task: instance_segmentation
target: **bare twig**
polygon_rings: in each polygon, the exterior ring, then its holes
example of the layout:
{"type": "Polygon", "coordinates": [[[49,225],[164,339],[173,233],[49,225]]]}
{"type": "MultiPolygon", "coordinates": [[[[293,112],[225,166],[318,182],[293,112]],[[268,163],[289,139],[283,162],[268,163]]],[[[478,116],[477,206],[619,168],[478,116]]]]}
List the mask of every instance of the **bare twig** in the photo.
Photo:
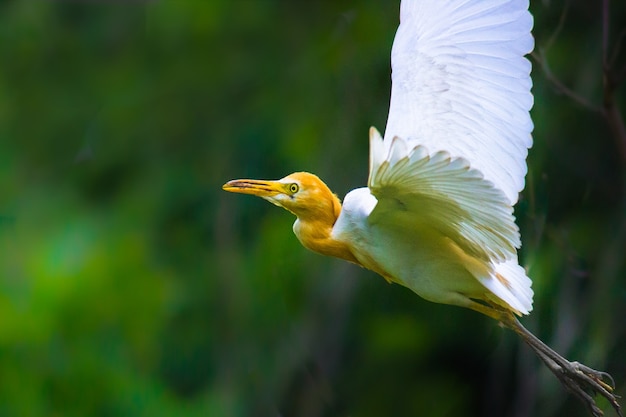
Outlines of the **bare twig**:
{"type": "Polygon", "coordinates": [[[610,0],[603,0],[602,5],[602,57],[603,79],[604,90],[603,93],[603,106],[602,113],[611,131],[622,162],[626,164],[626,126],[617,106],[615,99],[615,93],[623,79],[626,72],[626,68],[619,72],[614,71],[612,67],[618,54],[621,42],[621,36],[617,43],[612,57],[609,57],[610,0]]]}
{"type": "Polygon", "coordinates": [[[614,98],[612,93],[608,95],[605,91],[604,109],[603,114],[613,135],[622,163],[626,165],[626,128],[624,124],[624,121],[615,103],[614,98]]]}
{"type": "Polygon", "coordinates": [[[558,22],[556,27],[548,39],[544,44],[543,48],[545,51],[549,50],[560,34],[564,26],[568,12],[569,8],[569,2],[566,2],[563,8],[563,10],[559,18],[559,22],[558,22]]]}
{"type": "Polygon", "coordinates": [[[587,109],[596,113],[602,113],[602,108],[570,89],[557,77],[553,74],[546,59],[544,50],[540,50],[539,52],[535,51],[530,55],[540,66],[546,79],[551,83],[558,93],[566,96],[578,104],[587,109]]]}
{"type": "Polygon", "coordinates": [[[558,94],[562,94],[581,106],[591,111],[602,115],[611,131],[621,162],[626,165],[626,127],[622,116],[617,106],[615,98],[615,92],[626,79],[626,66],[617,70],[614,66],[626,31],[621,31],[613,51],[610,51],[609,29],[610,25],[610,0],[602,0],[601,9],[602,17],[602,31],[601,35],[603,84],[603,101],[601,106],[597,105],[568,87],[556,76],[552,72],[548,64],[546,53],[553,44],[564,26],[568,5],[567,3],[556,27],[544,46],[531,54],[532,58],[539,64],[548,82],[552,84],[558,94]]]}
{"type": "Polygon", "coordinates": [[[558,93],[568,97],[583,107],[588,109],[594,112],[601,113],[602,109],[566,86],[560,79],[553,74],[547,62],[546,53],[552,46],[560,34],[565,24],[566,18],[568,14],[569,6],[569,2],[567,2],[564,7],[559,19],[557,26],[544,44],[542,48],[538,48],[538,51],[534,51],[531,56],[541,67],[548,81],[554,86],[558,93]]]}
{"type": "Polygon", "coordinates": [[[603,69],[605,73],[609,70],[608,53],[609,45],[608,47],[609,39],[609,8],[610,10],[609,1],[611,0],[603,0],[602,5],[602,61],[603,69]]]}
{"type": "Polygon", "coordinates": [[[626,28],[621,30],[617,37],[614,48],[613,53],[610,59],[609,63],[611,66],[614,65],[620,50],[621,50],[621,46],[623,41],[626,36],[626,28]]]}

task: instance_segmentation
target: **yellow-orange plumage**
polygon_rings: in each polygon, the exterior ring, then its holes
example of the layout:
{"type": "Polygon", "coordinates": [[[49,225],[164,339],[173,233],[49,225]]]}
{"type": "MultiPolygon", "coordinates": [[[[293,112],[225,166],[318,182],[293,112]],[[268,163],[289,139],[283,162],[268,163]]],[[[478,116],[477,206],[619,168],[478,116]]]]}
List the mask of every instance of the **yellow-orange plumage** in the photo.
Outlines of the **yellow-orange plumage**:
{"type": "Polygon", "coordinates": [[[332,238],[332,229],[341,212],[341,203],[338,197],[316,175],[305,172],[296,172],[278,181],[242,180],[231,181],[222,187],[227,191],[257,195],[264,198],[273,203],[284,208],[297,216],[297,220],[294,224],[294,232],[304,247],[318,253],[343,259],[355,263],[359,263],[347,245],[332,238]]]}

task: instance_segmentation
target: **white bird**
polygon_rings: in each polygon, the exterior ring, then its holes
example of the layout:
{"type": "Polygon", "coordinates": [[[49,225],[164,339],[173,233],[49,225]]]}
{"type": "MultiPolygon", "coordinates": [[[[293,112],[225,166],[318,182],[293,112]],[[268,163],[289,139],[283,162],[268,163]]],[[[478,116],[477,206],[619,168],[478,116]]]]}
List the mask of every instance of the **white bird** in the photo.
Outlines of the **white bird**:
{"type": "Polygon", "coordinates": [[[384,140],[375,128],[370,129],[369,185],[346,194],[343,204],[316,175],[300,172],[276,181],[252,180],[233,180],[223,186],[226,191],[257,195],[296,214],[294,232],[305,247],[320,253],[348,260],[378,273],[388,280],[406,286],[426,300],[469,308],[496,319],[522,336],[567,388],[584,401],[594,415],[603,415],[588,392],[602,394],[620,412],[611,385],[602,380],[610,375],[564,359],[524,328],[515,317],[531,312],[533,293],[530,280],[518,262],[517,251],[521,244],[513,212],[527,172],[526,161],[533,125],[529,112],[533,104],[530,73],[532,64],[524,57],[533,50],[534,42],[531,32],[533,21],[526,0],[402,0],[400,22],[392,50],[392,86],[390,107],[384,140]]]}

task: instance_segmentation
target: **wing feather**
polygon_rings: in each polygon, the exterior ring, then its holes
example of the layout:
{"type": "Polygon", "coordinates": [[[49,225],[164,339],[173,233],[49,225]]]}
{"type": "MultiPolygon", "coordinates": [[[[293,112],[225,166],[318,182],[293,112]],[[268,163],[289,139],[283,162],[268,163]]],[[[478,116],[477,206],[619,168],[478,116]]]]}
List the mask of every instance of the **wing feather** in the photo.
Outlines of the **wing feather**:
{"type": "Polygon", "coordinates": [[[527,0],[431,1],[403,0],[401,7],[401,22],[392,49],[392,90],[389,114],[385,134],[385,149],[389,150],[394,137],[400,137],[409,142],[406,146],[424,145],[433,155],[439,151],[448,152],[451,157],[464,159],[505,195],[511,205],[515,203],[524,184],[527,150],[532,144],[531,132],[533,127],[529,112],[534,100],[531,94],[530,63],[524,56],[532,50],[534,42],[530,32],[532,22],[527,0]]]}
{"type": "Polygon", "coordinates": [[[487,262],[502,262],[516,257],[516,250],[520,245],[519,234],[511,208],[504,194],[485,179],[479,171],[471,168],[469,162],[462,158],[454,158],[442,150],[431,155],[422,144],[411,148],[409,143],[401,138],[394,138],[385,157],[375,154],[385,147],[377,130],[371,129],[371,165],[368,187],[378,201],[369,218],[370,222],[409,230],[413,228],[433,230],[451,239],[467,253],[487,262]]]}

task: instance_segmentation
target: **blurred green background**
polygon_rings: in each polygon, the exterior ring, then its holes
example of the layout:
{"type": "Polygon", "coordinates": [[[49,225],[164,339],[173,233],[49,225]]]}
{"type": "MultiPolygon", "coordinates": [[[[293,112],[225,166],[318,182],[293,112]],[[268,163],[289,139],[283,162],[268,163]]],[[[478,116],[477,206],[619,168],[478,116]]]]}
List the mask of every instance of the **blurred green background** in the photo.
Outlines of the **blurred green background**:
{"type": "MultiPolygon", "coordinates": [[[[291,232],[292,216],[259,199],[224,193],[220,185],[233,178],[279,178],[295,170],[315,171],[341,196],[367,181],[368,127],[384,129],[390,89],[389,54],[399,16],[397,0],[273,1],[65,1],[3,0],[0,11],[0,416],[530,416],[587,415],[515,335],[473,312],[425,302],[407,290],[358,267],[306,251],[291,232]]],[[[534,62],[535,146],[530,153],[527,186],[515,211],[525,244],[520,255],[534,281],[535,311],[522,321],[564,356],[613,373],[621,395],[626,397],[626,164],[603,116],[561,93],[534,62]]],[[[534,1],[535,36],[556,78],[595,105],[602,106],[601,24],[600,1],[534,1]]],[[[609,38],[612,49],[626,26],[626,2],[612,2],[609,38]]],[[[621,109],[626,108],[624,85],[615,96],[621,109]]],[[[613,67],[625,66],[623,50],[613,67]]]]}

